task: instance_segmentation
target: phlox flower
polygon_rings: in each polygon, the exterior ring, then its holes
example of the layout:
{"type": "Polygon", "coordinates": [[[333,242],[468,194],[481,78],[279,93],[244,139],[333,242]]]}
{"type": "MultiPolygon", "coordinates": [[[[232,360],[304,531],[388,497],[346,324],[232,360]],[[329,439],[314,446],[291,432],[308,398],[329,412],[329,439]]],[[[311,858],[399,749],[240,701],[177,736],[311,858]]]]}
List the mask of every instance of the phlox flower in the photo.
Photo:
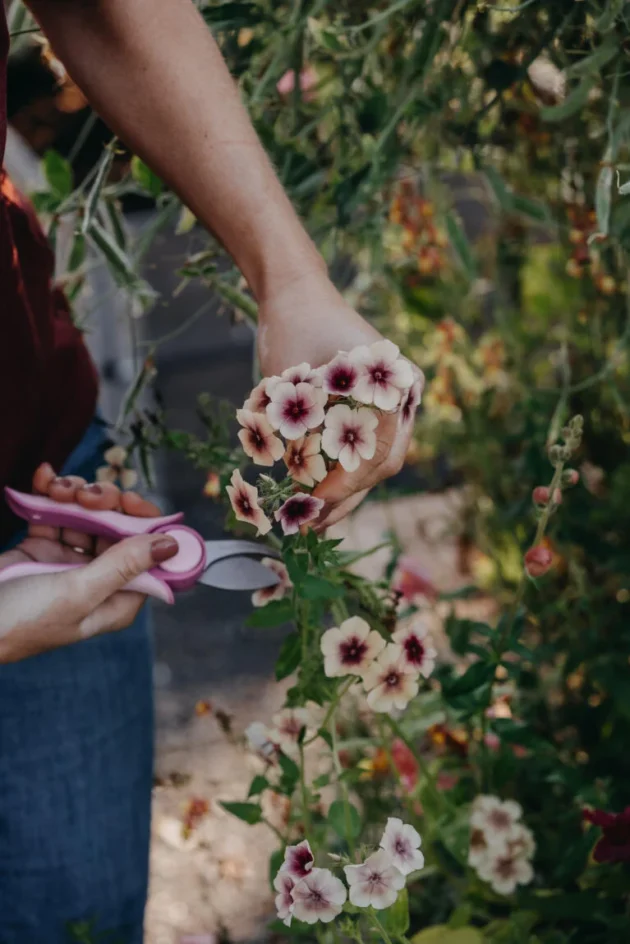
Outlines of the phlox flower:
{"type": "Polygon", "coordinates": [[[345,471],[352,472],[358,468],[362,459],[369,460],[373,458],[376,450],[376,428],[378,424],[378,417],[374,412],[366,408],[353,409],[346,404],[336,404],[328,410],[325,419],[325,426],[322,436],[322,447],[330,458],[338,460],[345,471]]]}
{"type": "Polygon", "coordinates": [[[426,627],[418,620],[414,620],[410,625],[398,628],[392,635],[392,641],[401,646],[403,657],[407,665],[425,678],[429,677],[434,669],[437,652],[428,639],[426,627]]]}
{"type": "Polygon", "coordinates": [[[275,903],[278,919],[282,921],[288,928],[292,922],[294,904],[292,896],[292,891],[295,885],[295,880],[289,872],[280,870],[277,874],[274,880],[273,886],[278,893],[275,898],[275,903]]]}
{"type": "Polygon", "coordinates": [[[369,346],[360,346],[350,352],[350,358],[359,370],[359,378],[353,390],[353,397],[362,403],[371,404],[384,411],[394,411],[400,404],[402,393],[407,391],[414,384],[414,376],[410,363],[401,357],[399,349],[392,341],[382,340],[369,346]]]}
{"type": "Polygon", "coordinates": [[[260,561],[278,576],[279,581],[276,585],[260,589],[254,592],[252,596],[252,604],[256,607],[262,607],[272,601],[283,599],[288,591],[292,586],[287,569],[283,562],[272,558],[265,558],[260,561]]]}
{"type": "Polygon", "coordinates": [[[349,885],[349,898],[351,903],[358,907],[372,907],[377,910],[381,910],[391,906],[396,900],[398,893],[405,885],[405,877],[393,864],[389,855],[384,849],[380,849],[366,859],[362,865],[348,865],[343,868],[349,885]]]}
{"type": "Polygon", "coordinates": [[[503,801],[498,797],[490,795],[480,795],[474,800],[470,821],[472,829],[479,829],[484,833],[487,843],[492,847],[496,846],[506,849],[515,827],[522,815],[522,807],[514,801],[510,800],[503,801]]]}
{"type": "Polygon", "coordinates": [[[261,413],[254,413],[245,409],[239,409],[236,414],[237,420],[243,428],[238,432],[238,437],[246,454],[258,465],[271,466],[283,456],[284,446],[280,438],[276,436],[265,414],[261,413]]]}
{"type": "Polygon", "coordinates": [[[392,864],[405,876],[424,867],[424,855],[419,851],[421,844],[421,837],[413,826],[405,824],[398,818],[390,817],[387,822],[385,830],[379,845],[388,855],[392,864]]]}
{"type": "Polygon", "coordinates": [[[346,889],[342,882],[327,869],[313,868],[307,875],[296,884],[292,891],[294,905],[293,914],[296,918],[309,924],[313,924],[319,921],[327,923],[333,920],[340,914],[347,897],[346,889]]]}
{"type": "Polygon", "coordinates": [[[289,442],[283,457],[289,474],[295,481],[307,487],[311,487],[324,479],[327,473],[325,461],[321,453],[321,434],[312,434],[289,442]]]}
{"type": "Polygon", "coordinates": [[[263,535],[269,532],[272,526],[271,522],[264,513],[258,503],[258,492],[256,488],[244,481],[239,470],[235,470],[232,475],[230,484],[226,488],[235,515],[238,520],[254,525],[258,530],[258,534],[263,535]]]}
{"type": "Polygon", "coordinates": [[[320,369],[324,391],[328,394],[334,396],[348,397],[352,395],[359,377],[359,369],[352,361],[346,352],[340,352],[329,363],[320,369]]]}
{"type": "Polygon", "coordinates": [[[341,626],[328,629],[322,636],[320,645],[324,658],[324,670],[327,677],[340,677],[348,675],[362,676],[366,670],[385,647],[386,642],[379,633],[371,629],[368,623],[362,618],[355,616],[344,621],[341,626]]]}
{"type": "Polygon", "coordinates": [[[270,401],[269,395],[267,391],[267,386],[270,381],[278,378],[263,378],[252,390],[243,405],[243,410],[248,410],[254,413],[262,413],[266,411],[266,408],[270,401]]]}
{"type": "Polygon", "coordinates": [[[314,862],[314,857],[308,840],[304,840],[296,845],[287,847],[283,863],[279,871],[289,873],[296,881],[303,878],[312,870],[314,862]]]}
{"type": "Polygon", "coordinates": [[[408,423],[414,418],[421,401],[422,392],[424,385],[424,378],[416,381],[409,389],[406,393],[403,393],[400,408],[400,413],[403,423],[408,423]]]}
{"type": "Polygon", "coordinates": [[[249,749],[254,753],[258,754],[266,760],[270,760],[276,752],[276,746],[272,739],[269,728],[263,722],[252,722],[245,730],[245,735],[249,749]]]}
{"type": "Polygon", "coordinates": [[[324,505],[324,501],[309,494],[300,492],[290,497],[275,513],[275,518],[280,522],[284,534],[296,534],[301,526],[315,519],[324,505]]]}
{"type": "Polygon", "coordinates": [[[306,362],[302,362],[301,364],[287,368],[279,376],[273,378],[274,386],[276,382],[288,382],[296,385],[299,383],[308,383],[316,387],[322,387],[322,379],[320,369],[313,368],[306,362]]]}
{"type": "Polygon", "coordinates": [[[306,740],[314,733],[310,727],[312,723],[312,717],[308,709],[302,708],[284,708],[273,716],[272,721],[273,726],[270,731],[270,738],[287,756],[296,756],[299,751],[298,741],[301,730],[306,727],[306,740]]]}
{"type": "Polygon", "coordinates": [[[266,409],[267,415],[273,429],[278,430],[285,439],[291,440],[300,439],[311,429],[318,427],[324,422],[324,408],[327,397],[322,390],[309,383],[300,382],[296,384],[283,380],[272,385],[266,385],[271,399],[266,409]]]}
{"type": "Polygon", "coordinates": [[[505,852],[491,850],[485,858],[477,867],[477,871],[482,880],[487,881],[495,892],[502,895],[509,895],[513,893],[518,885],[527,885],[532,881],[534,874],[531,864],[525,857],[505,852]]]}
{"type": "Polygon", "coordinates": [[[410,670],[404,658],[401,647],[394,643],[389,643],[373,664],[366,670],[363,676],[364,685],[367,692],[367,704],[376,712],[390,712],[395,708],[402,710],[418,693],[419,689],[416,672],[410,670]]]}

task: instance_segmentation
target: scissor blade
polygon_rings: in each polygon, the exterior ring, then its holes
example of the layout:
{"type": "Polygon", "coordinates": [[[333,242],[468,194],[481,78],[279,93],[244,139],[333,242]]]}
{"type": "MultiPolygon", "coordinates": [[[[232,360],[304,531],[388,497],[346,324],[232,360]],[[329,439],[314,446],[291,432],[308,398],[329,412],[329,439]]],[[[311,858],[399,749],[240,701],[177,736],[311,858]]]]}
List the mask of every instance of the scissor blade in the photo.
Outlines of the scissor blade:
{"type": "Polygon", "coordinates": [[[279,582],[279,578],[272,570],[253,558],[240,555],[228,557],[223,557],[211,564],[201,576],[198,582],[205,585],[220,589],[235,591],[251,591],[273,587],[279,582]]]}
{"type": "Polygon", "coordinates": [[[253,556],[278,558],[280,555],[277,550],[264,544],[246,540],[232,539],[223,539],[219,540],[209,540],[205,542],[207,564],[209,566],[222,559],[231,557],[249,555],[253,556]]]}

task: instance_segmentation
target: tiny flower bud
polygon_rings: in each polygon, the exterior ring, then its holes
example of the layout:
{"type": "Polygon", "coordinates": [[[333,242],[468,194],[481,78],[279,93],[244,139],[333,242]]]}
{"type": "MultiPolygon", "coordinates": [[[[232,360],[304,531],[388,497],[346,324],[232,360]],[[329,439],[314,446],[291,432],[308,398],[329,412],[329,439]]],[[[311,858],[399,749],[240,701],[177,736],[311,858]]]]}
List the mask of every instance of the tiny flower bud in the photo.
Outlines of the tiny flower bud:
{"type": "MultiPolygon", "coordinates": [[[[545,486],[538,486],[533,491],[532,495],[534,503],[538,505],[547,505],[550,500],[550,489],[545,486]]],[[[553,503],[558,506],[562,501],[562,495],[560,489],[556,488],[553,494],[553,503]]]]}
{"type": "Polygon", "coordinates": [[[558,445],[553,445],[549,450],[549,456],[550,460],[553,465],[557,465],[566,460],[568,457],[565,447],[558,445]]]}
{"type": "Polygon", "coordinates": [[[563,471],[562,478],[562,485],[566,487],[574,486],[578,483],[579,479],[579,472],[574,469],[568,469],[563,471]]]}
{"type": "Polygon", "coordinates": [[[550,550],[542,545],[538,545],[529,549],[524,556],[525,569],[528,575],[535,578],[543,575],[550,569],[553,560],[553,556],[550,550]]]}

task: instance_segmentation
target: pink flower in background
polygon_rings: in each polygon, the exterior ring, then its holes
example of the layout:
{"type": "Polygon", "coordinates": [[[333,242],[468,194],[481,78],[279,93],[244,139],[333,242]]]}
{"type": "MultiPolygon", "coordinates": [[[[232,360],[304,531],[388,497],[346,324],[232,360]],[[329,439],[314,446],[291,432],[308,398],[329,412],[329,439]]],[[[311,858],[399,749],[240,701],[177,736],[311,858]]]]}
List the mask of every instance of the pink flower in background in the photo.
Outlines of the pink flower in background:
{"type": "MultiPolygon", "coordinates": [[[[309,101],[314,98],[314,89],[318,82],[317,74],[311,66],[306,66],[300,73],[299,82],[304,100],[309,101]]],[[[280,95],[285,96],[293,92],[295,85],[295,71],[291,69],[286,71],[276,84],[277,91],[280,95]]]]}
{"type": "Polygon", "coordinates": [[[388,712],[395,708],[403,710],[407,705],[418,693],[419,688],[415,671],[410,671],[409,667],[404,658],[401,647],[390,642],[374,663],[366,669],[363,678],[366,691],[368,705],[376,712],[388,712]]]}
{"type": "Polygon", "coordinates": [[[297,482],[308,487],[313,487],[315,483],[323,480],[327,473],[325,461],[321,453],[321,434],[313,434],[290,442],[284,455],[284,459],[289,475],[297,482]]]}
{"type": "Polygon", "coordinates": [[[274,888],[278,893],[275,898],[275,902],[277,913],[277,917],[289,928],[293,915],[293,910],[294,904],[292,896],[292,891],[295,885],[295,880],[289,872],[281,870],[277,873],[273,884],[274,888]]]}
{"type": "Polygon", "coordinates": [[[422,841],[420,836],[413,826],[404,824],[399,818],[390,817],[387,822],[385,830],[379,845],[388,855],[393,865],[405,876],[415,871],[422,869],[424,865],[424,855],[419,851],[422,841]]]}
{"type": "Polygon", "coordinates": [[[356,471],[362,459],[369,460],[373,458],[376,448],[376,428],[378,424],[378,418],[374,412],[365,408],[353,409],[345,404],[337,404],[328,411],[325,418],[325,426],[322,438],[322,447],[330,458],[338,460],[346,472],[356,471]]]}
{"type": "Polygon", "coordinates": [[[296,534],[301,526],[317,518],[324,505],[324,501],[306,493],[297,493],[289,498],[275,513],[275,517],[281,524],[284,534],[296,534]]]}
{"type": "Polygon", "coordinates": [[[389,853],[381,849],[367,858],[362,865],[348,865],[343,868],[350,888],[349,895],[350,902],[357,907],[372,907],[379,910],[389,907],[395,902],[399,891],[405,886],[405,877],[393,863],[389,853]]]}
{"type": "Polygon", "coordinates": [[[392,582],[392,589],[399,594],[405,602],[414,604],[418,597],[423,597],[432,601],[436,600],[439,594],[437,589],[431,580],[427,572],[417,559],[410,556],[402,556],[398,562],[397,569],[392,582]]]}
{"type": "Polygon", "coordinates": [[[526,885],[530,883],[534,876],[533,868],[528,860],[523,856],[506,853],[493,853],[491,849],[486,856],[477,866],[477,871],[481,879],[488,882],[497,894],[508,895],[513,894],[518,885],[526,885]]]}
{"type": "Polygon", "coordinates": [[[346,397],[351,396],[359,377],[359,371],[346,352],[340,352],[334,359],[321,369],[324,391],[330,395],[346,397]]]}
{"type": "Polygon", "coordinates": [[[304,840],[296,845],[287,847],[283,863],[279,871],[290,874],[297,881],[304,877],[312,870],[314,863],[314,857],[308,840],[304,840]]]}
{"type": "Polygon", "coordinates": [[[238,520],[254,525],[258,530],[258,534],[263,535],[269,532],[272,526],[271,522],[260,507],[258,503],[258,492],[256,488],[244,481],[239,470],[235,470],[232,475],[230,484],[226,488],[235,515],[238,520]]]}
{"type": "Polygon", "coordinates": [[[302,382],[295,384],[285,381],[281,381],[267,388],[272,400],[267,407],[267,416],[273,428],[280,431],[281,435],[290,440],[298,439],[304,436],[308,431],[321,425],[324,421],[324,407],[326,400],[326,396],[324,392],[310,384],[302,382]]]}
{"type": "Polygon", "coordinates": [[[293,914],[296,918],[309,924],[313,924],[320,921],[327,924],[340,914],[347,897],[346,889],[342,882],[327,869],[313,868],[307,876],[297,883],[292,892],[294,904],[293,914]]]}
{"type": "Polygon", "coordinates": [[[276,378],[264,378],[259,383],[251,392],[248,398],[243,405],[243,409],[248,410],[254,413],[261,413],[265,411],[267,406],[270,402],[270,398],[267,391],[267,385],[269,381],[276,378]]]}
{"type": "Polygon", "coordinates": [[[489,844],[493,846],[498,845],[504,849],[522,815],[522,807],[514,800],[504,800],[492,795],[479,795],[473,803],[470,821],[472,829],[482,829],[489,844]]]}
{"type": "Polygon", "coordinates": [[[435,661],[437,653],[427,637],[427,629],[417,619],[411,625],[397,629],[392,636],[392,641],[402,647],[403,657],[408,666],[426,678],[430,676],[435,666],[435,661]]]}
{"type": "Polygon", "coordinates": [[[550,549],[542,544],[540,544],[531,548],[525,553],[524,558],[525,570],[530,577],[537,578],[544,575],[551,568],[553,561],[553,555],[550,549]]]}
{"type": "Polygon", "coordinates": [[[298,752],[298,742],[301,730],[306,729],[306,739],[312,735],[311,727],[313,723],[313,718],[307,708],[302,707],[298,708],[283,708],[272,717],[273,727],[268,734],[271,739],[286,755],[295,756],[298,752]]]}
{"type": "Polygon", "coordinates": [[[418,763],[413,753],[407,745],[399,737],[393,741],[391,748],[391,754],[392,760],[404,788],[407,792],[411,792],[417,784],[419,772],[418,763]]]}
{"type": "Polygon", "coordinates": [[[417,380],[402,397],[400,411],[403,422],[407,423],[413,420],[421,401],[421,397],[424,385],[424,378],[417,380]]]}
{"type": "Polygon", "coordinates": [[[403,392],[409,391],[414,382],[414,375],[410,364],[400,357],[399,348],[391,341],[383,340],[369,346],[359,346],[350,353],[350,358],[359,370],[359,378],[353,392],[353,397],[363,403],[372,404],[383,411],[393,411],[399,406],[403,392]]]}
{"type": "Polygon", "coordinates": [[[385,647],[385,641],[379,633],[370,629],[369,624],[362,618],[355,616],[344,621],[339,628],[333,627],[326,631],[321,638],[321,649],[324,656],[324,672],[329,677],[342,677],[348,675],[356,675],[361,676],[385,647]]]}
{"type": "Polygon", "coordinates": [[[601,810],[584,810],[583,815],[584,819],[603,830],[603,835],[596,844],[593,853],[596,862],[630,862],[630,805],[621,813],[612,813],[601,810]]]}
{"type": "Polygon", "coordinates": [[[267,567],[278,576],[279,581],[276,585],[260,589],[254,592],[252,596],[252,604],[256,607],[261,607],[272,601],[283,599],[287,592],[292,586],[287,569],[283,562],[272,558],[262,558],[261,563],[267,567]]]}
{"type": "Polygon", "coordinates": [[[259,755],[266,760],[270,760],[275,755],[277,748],[271,737],[271,733],[267,726],[261,722],[252,722],[245,731],[245,735],[249,749],[254,753],[259,755]]]}
{"type": "Polygon", "coordinates": [[[284,446],[280,438],[276,436],[266,416],[262,413],[254,413],[245,409],[239,409],[236,414],[237,420],[243,428],[239,431],[238,436],[244,451],[257,465],[271,466],[283,456],[284,446]]]}

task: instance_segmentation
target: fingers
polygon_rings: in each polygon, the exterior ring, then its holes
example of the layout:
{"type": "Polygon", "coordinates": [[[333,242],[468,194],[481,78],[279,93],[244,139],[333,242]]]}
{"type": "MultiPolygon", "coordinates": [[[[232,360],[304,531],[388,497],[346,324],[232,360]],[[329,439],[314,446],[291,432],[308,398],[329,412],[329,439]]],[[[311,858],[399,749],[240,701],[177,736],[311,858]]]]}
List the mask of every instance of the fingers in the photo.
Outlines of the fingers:
{"type": "Polygon", "coordinates": [[[51,465],[47,463],[43,463],[36,471],[33,478],[33,491],[42,495],[48,495],[48,489],[52,481],[56,478],[56,474],[51,465]]]}
{"type": "Polygon", "coordinates": [[[362,502],[369,492],[369,489],[365,489],[358,492],[346,499],[338,505],[331,507],[324,517],[320,517],[315,524],[315,530],[318,534],[341,520],[353,511],[362,502]]]}
{"type": "Polygon", "coordinates": [[[78,504],[90,510],[102,510],[107,511],[120,509],[120,490],[112,483],[101,482],[85,484],[76,491],[76,500],[78,504]]]}
{"type": "Polygon", "coordinates": [[[140,535],[128,538],[115,544],[104,553],[79,571],[75,571],[67,575],[73,584],[73,590],[86,617],[97,607],[114,594],[122,589],[136,577],[155,566],[173,557],[178,551],[177,542],[169,535],[140,535]]]}
{"type": "Polygon", "coordinates": [[[161,515],[161,511],[157,506],[143,498],[135,492],[131,491],[121,493],[121,507],[124,513],[137,517],[155,517],[161,515]]]}
{"type": "Polygon", "coordinates": [[[79,631],[82,637],[88,637],[106,631],[115,631],[125,628],[131,624],[137,615],[145,600],[144,595],[131,591],[121,591],[114,594],[82,620],[79,625],[79,631]]]}
{"type": "Polygon", "coordinates": [[[77,490],[86,484],[86,480],[78,476],[63,476],[55,477],[49,484],[47,494],[51,499],[60,503],[70,503],[75,501],[77,490]]]}

